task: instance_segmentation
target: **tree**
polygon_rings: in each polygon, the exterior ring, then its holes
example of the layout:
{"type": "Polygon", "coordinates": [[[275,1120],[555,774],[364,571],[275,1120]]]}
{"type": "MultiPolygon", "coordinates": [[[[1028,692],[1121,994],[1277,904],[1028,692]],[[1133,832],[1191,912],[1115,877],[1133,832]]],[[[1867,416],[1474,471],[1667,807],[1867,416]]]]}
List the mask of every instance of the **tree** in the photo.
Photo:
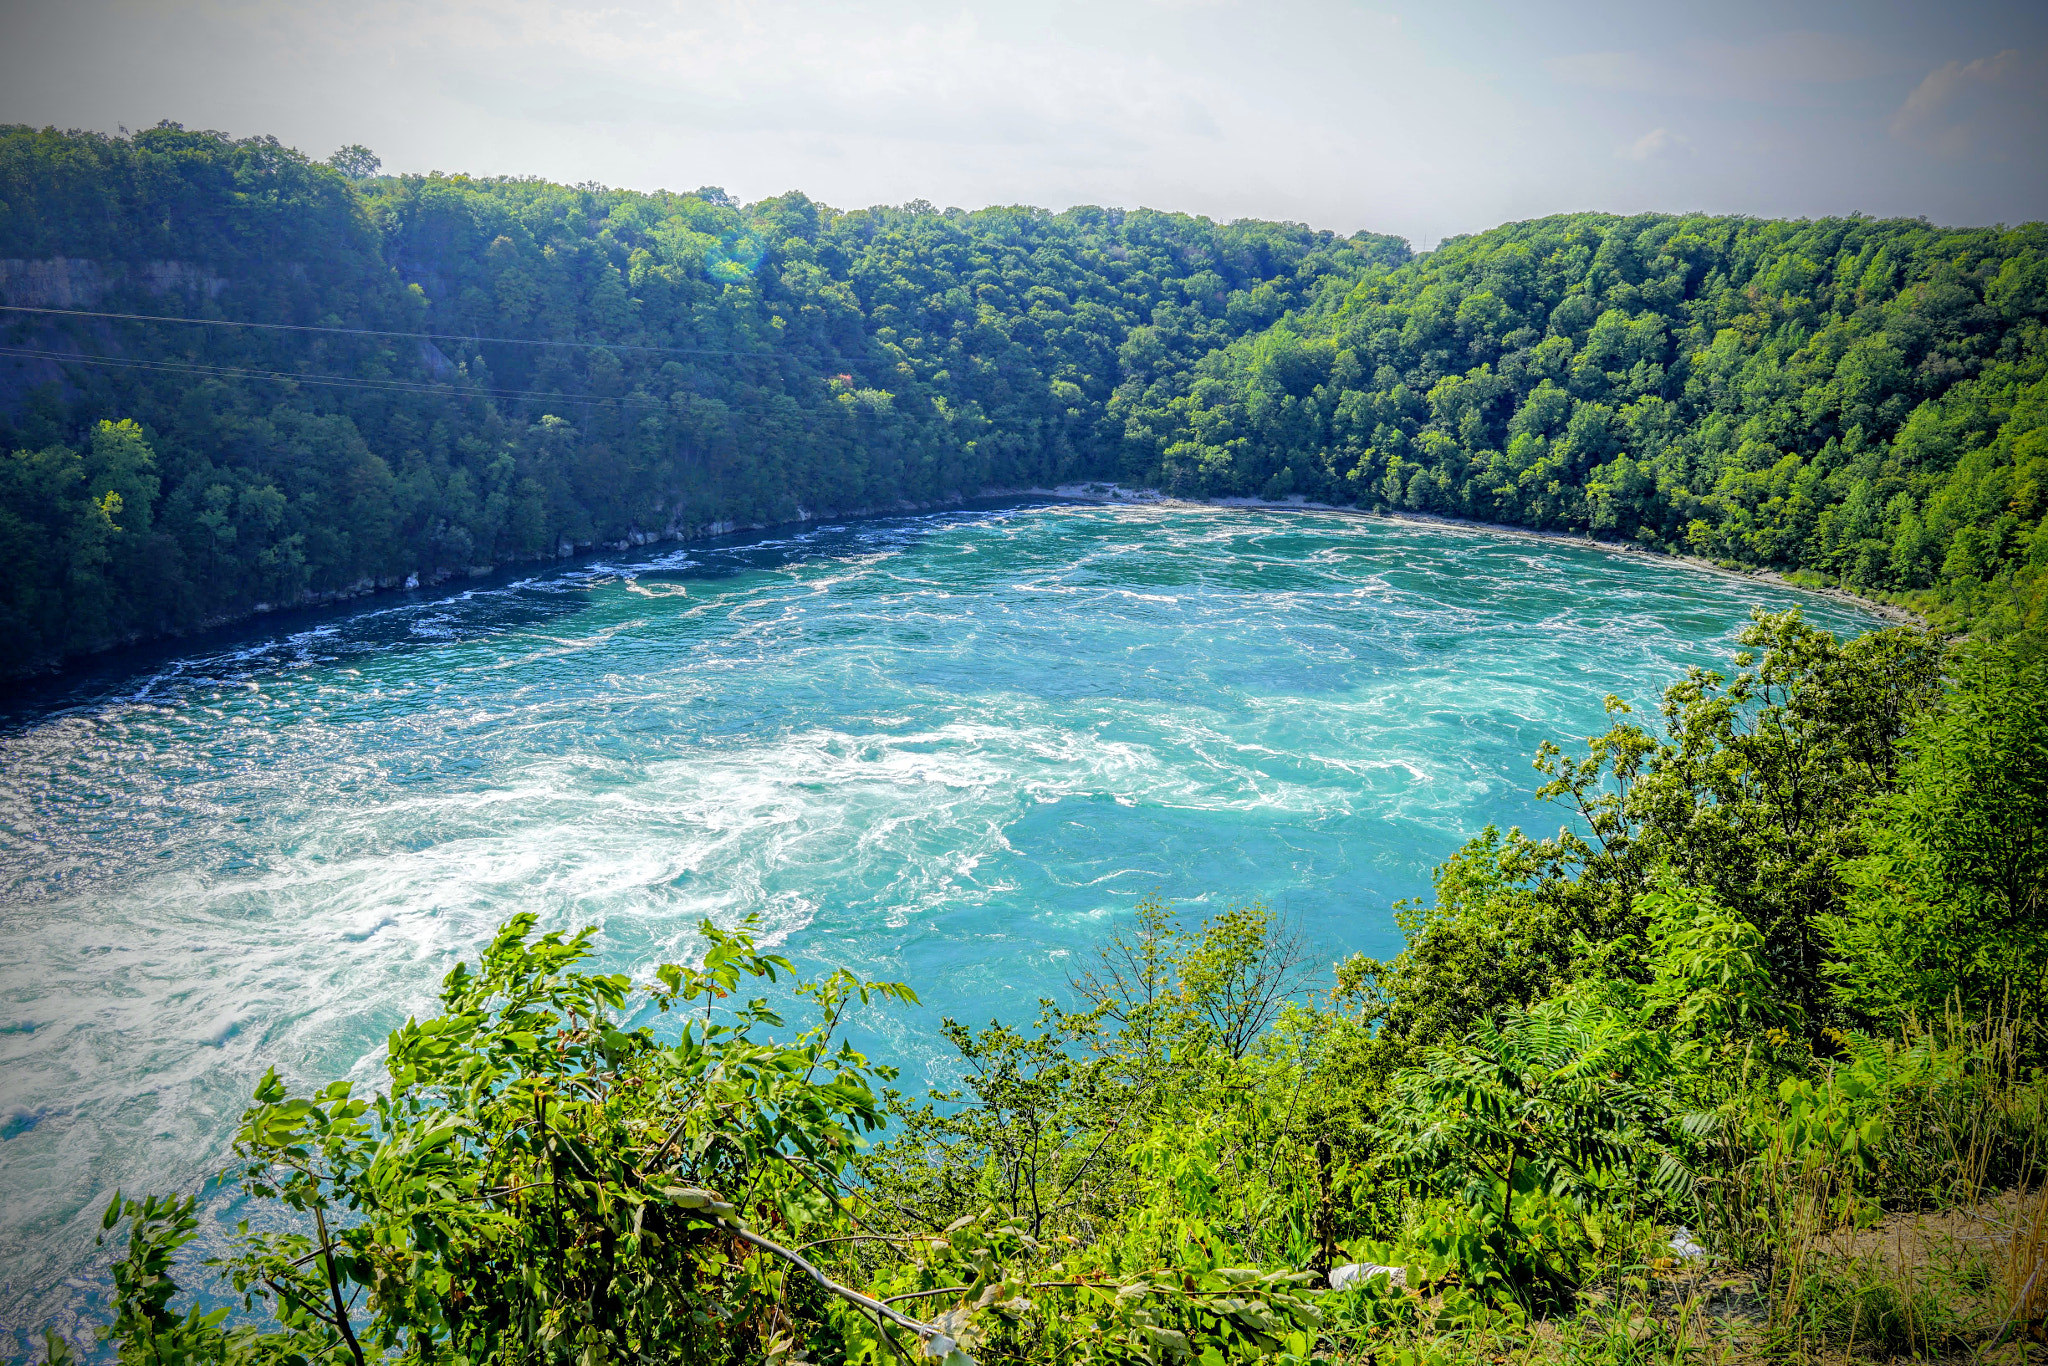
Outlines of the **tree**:
{"type": "Polygon", "coordinates": [[[1095,947],[1091,963],[1068,977],[1069,986],[1098,1016],[1114,1021],[1147,1056],[1159,1056],[1176,1044],[1192,1043],[1196,1033],[1241,1060],[1290,1000],[1299,999],[1318,975],[1305,935],[1261,902],[1232,904],[1191,931],[1182,928],[1165,902],[1150,896],[1138,903],[1136,933],[1115,932],[1095,947]]]}
{"type": "Polygon", "coordinates": [[[1385,1014],[1388,1038],[1379,1046],[1403,1050],[1456,1035],[1505,1006],[1528,1005],[1579,976],[1598,947],[1601,971],[1649,980],[1640,897],[1666,868],[1754,925],[1770,974],[1813,1028],[1822,1028],[1830,1007],[1825,926],[1843,900],[1842,861],[1861,852],[1863,807],[1893,787],[1898,739],[1935,694],[1944,653],[1938,637],[1897,627],[1844,642],[1812,626],[1797,612],[1757,613],[1739,637],[1735,677],[1696,667],[1664,692],[1662,737],[1640,723],[1617,697],[1606,702],[1615,723],[1577,759],[1546,741],[1534,762],[1547,781],[1537,790],[1575,817],[1552,838],[1487,830],[1438,869],[1435,904],[1402,909],[1410,944],[1391,964],[1360,958],[1345,967],[1344,986],[1385,1014]]]}
{"type": "Polygon", "coordinates": [[[1824,920],[1839,907],[1843,889],[1838,863],[1858,851],[1858,816],[1866,803],[1890,790],[1897,768],[1896,743],[1913,717],[1935,695],[1943,653],[1939,641],[1926,633],[1897,627],[1842,642],[1793,613],[1757,613],[1741,637],[1735,679],[1696,669],[1666,692],[1663,708],[1668,738],[1619,806],[1648,856],[1667,863],[1684,881],[1710,889],[1761,931],[1772,974],[1810,1019],[1826,1013],[1824,920]]]}
{"type": "Polygon", "coordinates": [[[1668,1068],[1668,1041],[1596,1001],[1562,996],[1475,1026],[1460,1042],[1426,1050],[1419,1065],[1396,1074],[1377,1136],[1390,1162],[1431,1192],[1450,1197],[1474,1220],[1512,1294],[1550,1300],[1572,1288],[1570,1268],[1560,1259],[1572,1237],[1570,1227],[1618,1175],[1646,1188],[1676,1169],[1659,1133],[1665,1108],[1655,1090],[1668,1068]],[[1563,1219],[1553,1201],[1568,1201],[1563,1219]]]}
{"type": "Polygon", "coordinates": [[[787,1044],[767,1035],[781,1020],[763,997],[728,1005],[751,979],[773,982],[791,965],[756,948],[749,927],[725,933],[706,923],[702,966],[664,965],[640,992],[624,976],[581,971],[593,932],[536,935],[531,915],[502,927],[474,971],[461,964],[444,979],[440,1015],[409,1022],[390,1037],[383,1093],[361,1098],[346,1081],[297,1095],[271,1070],[239,1127],[231,1176],[256,1220],[239,1224],[215,1267],[253,1315],[175,1310],[177,1253],[199,1233],[193,1198],[112,1199],[103,1228],[129,1223],[128,1253],[116,1263],[114,1317],[104,1330],[125,1366],[172,1362],[503,1363],[838,1361],[868,1366],[911,1357],[974,1366],[967,1351],[1051,1342],[1056,1359],[1107,1366],[1162,1366],[1173,1358],[1249,1361],[1310,1342],[1322,1319],[1299,1272],[1224,1265],[1180,1221],[1163,1230],[1167,1259],[1129,1265],[1109,1243],[1083,1248],[1044,1225],[1072,1222],[1046,1191],[1124,1154],[1098,1140],[1090,1153],[1009,1138],[1056,1133],[1040,1113],[1078,1113],[1058,1061],[999,1029],[958,1039],[980,1068],[966,1130],[989,1135],[1013,1195],[1007,1215],[980,1208],[944,1224],[892,1204],[889,1187],[857,1180],[852,1158],[884,1114],[870,1081],[895,1075],[835,1038],[849,1008],[874,1000],[916,1001],[909,989],[838,973],[793,989],[819,1020],[787,1044]],[[648,1010],[687,1015],[673,1044],[625,1021],[648,1010]]]}
{"type": "Polygon", "coordinates": [[[2048,660],[2037,653],[1980,645],[1962,655],[1943,701],[1916,720],[1906,734],[1899,786],[1874,801],[1861,831],[1867,853],[1846,868],[1851,890],[1845,908],[1825,922],[1837,959],[1832,975],[1843,998],[1876,1019],[1938,1018],[1952,1005],[1973,1021],[1988,1011],[2010,1011],[2032,1019],[2048,1004],[2048,660]]]}
{"type": "Polygon", "coordinates": [[[367,179],[376,175],[381,167],[381,160],[367,148],[359,144],[349,144],[335,152],[329,159],[329,164],[350,179],[367,179]]]}
{"type": "Polygon", "coordinates": [[[758,997],[719,1020],[714,1008],[749,979],[775,980],[790,964],[756,950],[749,932],[702,927],[709,945],[702,967],[663,966],[637,1006],[627,978],[580,971],[592,933],[534,935],[534,917],[523,914],[502,927],[475,970],[462,963],[444,979],[441,1014],[394,1031],[386,1058],[387,1090],[366,1099],[343,1081],[297,1096],[272,1070],[262,1080],[237,1134],[232,1175],[246,1201],[276,1212],[260,1229],[240,1224],[219,1269],[249,1307],[268,1310],[272,1324],[169,1314],[171,1254],[197,1233],[190,1200],[112,1200],[105,1226],[130,1221],[129,1256],[117,1266],[114,1338],[124,1361],[293,1359],[365,1366],[369,1359],[569,1362],[652,1354],[668,1360],[721,1362],[787,1350],[792,1332],[837,1335],[833,1306],[927,1342],[943,1335],[836,1282],[758,1228],[789,1238],[844,1223],[844,1175],[858,1135],[882,1122],[869,1077],[890,1075],[833,1038],[848,1006],[874,998],[915,1001],[908,989],[837,974],[797,989],[821,1018],[789,1045],[758,1035],[781,1019],[758,997]],[[643,1005],[665,1012],[702,1005],[669,1046],[622,1020],[643,1005]],[[804,1279],[820,1299],[791,1293],[786,1277],[804,1279]]]}

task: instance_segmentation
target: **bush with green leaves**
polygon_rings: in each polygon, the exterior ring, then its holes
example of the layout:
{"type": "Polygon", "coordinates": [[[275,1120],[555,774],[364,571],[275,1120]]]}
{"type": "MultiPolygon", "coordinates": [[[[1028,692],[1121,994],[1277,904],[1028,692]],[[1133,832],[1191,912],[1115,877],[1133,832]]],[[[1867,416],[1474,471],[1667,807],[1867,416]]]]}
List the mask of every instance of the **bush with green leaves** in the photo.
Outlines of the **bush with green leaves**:
{"type": "Polygon", "coordinates": [[[804,1269],[756,1228],[791,1242],[844,1224],[839,1184],[859,1135],[882,1123],[870,1062],[834,1036],[848,1006],[875,998],[914,1001],[907,989],[841,974],[796,989],[821,1018],[787,1044],[762,1037],[781,1021],[761,998],[715,1013],[746,982],[788,972],[787,961],[757,952],[749,935],[703,927],[710,946],[701,967],[664,967],[641,999],[662,1011],[690,1010],[674,1043],[622,1023],[635,989],[625,977],[582,971],[591,933],[534,935],[533,917],[519,916],[498,933],[475,970],[460,964],[445,980],[439,1016],[408,1023],[390,1037],[384,1089],[368,1097],[341,1081],[300,1096],[270,1072],[236,1134],[234,1177],[249,1200],[289,1212],[289,1232],[240,1227],[216,1268],[249,1308],[272,1319],[169,1321],[162,1308],[169,1284],[164,1256],[194,1234],[191,1203],[113,1201],[107,1222],[132,1221],[112,1331],[126,1361],[156,1361],[170,1332],[194,1358],[433,1361],[733,1360],[786,1343],[800,1318],[830,1322],[825,1301],[859,1306],[804,1269]]]}
{"type": "Polygon", "coordinates": [[[1828,927],[1845,894],[1841,863],[1866,849],[1862,812],[1895,781],[1898,739],[1938,688],[1945,647],[1927,631],[1896,627],[1841,641],[1797,613],[1757,611],[1739,637],[1733,675],[1696,667],[1665,690],[1659,736],[1616,697],[1606,699],[1612,723],[1577,759],[1548,741],[1537,754],[1538,795],[1563,807],[1568,819],[1553,837],[1487,829],[1438,868],[1433,903],[1399,908],[1409,945],[1390,963],[1359,958],[1342,969],[1346,988],[1376,1003],[1392,1050],[1457,1036],[1494,1011],[1533,1004],[1588,971],[1646,982],[1651,974],[1641,893],[1653,889],[1662,869],[1742,916],[1762,936],[1758,948],[1783,1000],[1812,1029],[1827,1023],[1837,1008],[1827,975],[1828,927]]]}
{"type": "Polygon", "coordinates": [[[1656,1039],[1594,1006],[1559,1000],[1502,1021],[1477,1026],[1459,1046],[1430,1051],[1420,1067],[1397,1074],[1379,1135],[1388,1159],[1462,1216],[1458,1268],[1468,1287],[1539,1306],[1559,1301],[1576,1283],[1578,1245],[1597,1227],[1599,1197],[1645,1157],[1655,1160],[1658,1108],[1641,1087],[1640,1074],[1657,1070],[1656,1039]]]}
{"type": "Polygon", "coordinates": [[[2010,648],[1976,647],[1963,654],[1943,703],[1920,716],[1905,737],[1901,782],[1871,805],[1860,836],[1869,853],[1844,868],[1851,891],[1842,909],[1824,922],[1838,962],[1834,975],[1838,994],[1871,1018],[1895,1024],[1912,1017],[1938,1021],[1953,1004],[1972,1017],[1998,1005],[2037,1017],[2048,1005],[2048,656],[2010,648]]]}

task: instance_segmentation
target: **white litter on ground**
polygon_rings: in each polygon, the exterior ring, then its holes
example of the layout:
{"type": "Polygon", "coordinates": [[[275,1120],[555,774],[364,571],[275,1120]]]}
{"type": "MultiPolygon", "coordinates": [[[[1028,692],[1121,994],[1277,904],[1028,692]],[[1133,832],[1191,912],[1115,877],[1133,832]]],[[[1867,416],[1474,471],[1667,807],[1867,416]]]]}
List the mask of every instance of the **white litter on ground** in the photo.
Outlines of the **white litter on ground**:
{"type": "Polygon", "coordinates": [[[1379,1275],[1387,1276],[1389,1285],[1396,1288],[1406,1288],[1405,1268],[1365,1263],[1361,1264],[1346,1264],[1334,1267],[1329,1274],[1329,1283],[1332,1289],[1341,1290],[1379,1275]]]}

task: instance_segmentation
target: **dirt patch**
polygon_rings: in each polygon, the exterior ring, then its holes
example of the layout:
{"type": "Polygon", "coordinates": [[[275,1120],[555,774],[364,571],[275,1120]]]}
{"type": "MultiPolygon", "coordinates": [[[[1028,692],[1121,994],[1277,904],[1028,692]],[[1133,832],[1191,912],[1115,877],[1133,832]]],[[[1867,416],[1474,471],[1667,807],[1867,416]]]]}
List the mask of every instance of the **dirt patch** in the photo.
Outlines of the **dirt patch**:
{"type": "Polygon", "coordinates": [[[1854,1260],[1875,1259],[1895,1274],[1908,1275],[1953,1267],[1966,1260],[1979,1262],[1996,1274],[2020,1270],[2022,1280],[2013,1284],[2016,1291],[2041,1259],[2048,1209],[2048,1184],[2031,1193],[2015,1187],[1969,1208],[1890,1215],[1872,1229],[1841,1231],[1824,1237],[1816,1245],[1817,1253],[1854,1260]]]}

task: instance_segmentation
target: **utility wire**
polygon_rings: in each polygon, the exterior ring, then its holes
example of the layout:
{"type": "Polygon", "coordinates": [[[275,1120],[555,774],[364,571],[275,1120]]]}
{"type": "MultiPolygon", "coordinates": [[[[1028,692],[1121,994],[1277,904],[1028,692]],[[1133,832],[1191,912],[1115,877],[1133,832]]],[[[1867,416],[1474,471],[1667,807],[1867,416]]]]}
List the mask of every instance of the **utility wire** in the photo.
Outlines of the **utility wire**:
{"type": "Polygon", "coordinates": [[[0,312],[24,313],[71,317],[188,324],[194,325],[395,338],[404,339],[598,350],[766,358],[774,353],[762,351],[747,352],[723,349],[672,347],[538,339],[495,337],[272,323],[8,305],[0,305],[0,312]]]}
{"type": "Polygon", "coordinates": [[[554,392],[493,389],[488,388],[458,389],[451,385],[327,375],[314,375],[132,358],[98,357],[37,348],[0,346],[0,355],[115,368],[154,369],[212,378],[265,380],[332,387],[434,395],[452,398],[489,398],[607,406],[651,405],[665,407],[667,401],[659,398],[583,396],[554,392]]]}

